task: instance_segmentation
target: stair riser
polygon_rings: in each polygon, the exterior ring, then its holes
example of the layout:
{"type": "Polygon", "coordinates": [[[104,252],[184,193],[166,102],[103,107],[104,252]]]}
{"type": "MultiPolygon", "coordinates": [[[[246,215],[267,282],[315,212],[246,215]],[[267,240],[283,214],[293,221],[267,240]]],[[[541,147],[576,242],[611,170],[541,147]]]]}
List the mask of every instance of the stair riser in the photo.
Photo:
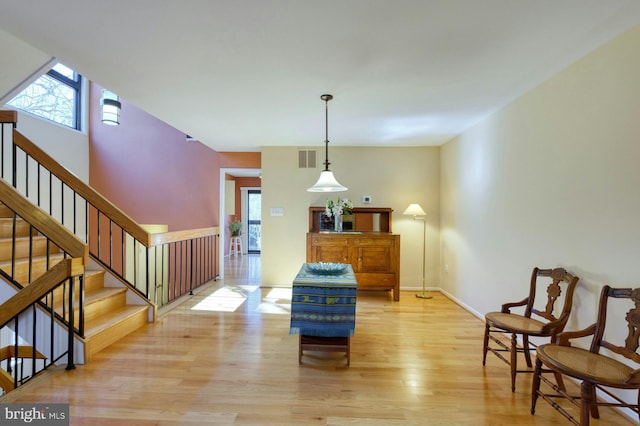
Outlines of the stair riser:
{"type": "MultiPolygon", "coordinates": [[[[33,281],[43,274],[47,269],[47,260],[42,258],[33,260],[31,264],[31,272],[29,276],[30,266],[28,262],[21,260],[16,262],[13,269],[13,278],[15,280],[23,285],[27,285],[29,282],[33,281]]],[[[49,267],[51,267],[60,261],[62,257],[61,255],[57,255],[49,259],[49,267]]],[[[0,268],[10,275],[12,274],[12,266],[9,264],[4,264],[0,268]]]]}
{"type": "Polygon", "coordinates": [[[88,363],[94,354],[142,327],[148,323],[148,307],[143,307],[135,315],[131,315],[125,320],[118,323],[87,338],[85,348],[85,358],[88,363]]]}
{"type": "MultiPolygon", "coordinates": [[[[14,234],[14,229],[13,231],[14,223],[13,218],[0,218],[0,238],[12,238],[14,234]]],[[[37,235],[37,231],[31,228],[29,224],[20,219],[15,222],[16,229],[15,232],[16,237],[25,237],[31,235],[37,235]]]]}
{"type": "MultiPolygon", "coordinates": [[[[47,253],[47,245],[49,255],[60,253],[60,249],[56,246],[48,243],[46,239],[42,237],[35,237],[31,239],[25,238],[16,240],[15,245],[15,259],[28,258],[31,250],[31,255],[36,257],[41,256],[45,256],[47,253]]],[[[0,262],[6,261],[10,261],[12,257],[13,245],[11,239],[0,240],[0,262]]]]}
{"type": "Polygon", "coordinates": [[[90,324],[91,321],[116,309],[125,305],[126,305],[126,290],[97,301],[93,301],[85,305],[85,324],[90,324]]]}
{"type": "MultiPolygon", "coordinates": [[[[86,271],[84,278],[84,285],[85,293],[100,289],[104,287],[104,271],[86,271]]],[[[59,299],[63,294],[63,286],[54,289],[54,297],[59,300],[59,299]]],[[[75,278],[74,283],[74,294],[77,296],[80,290],[80,280],[75,278]]]]}
{"type": "Polygon", "coordinates": [[[0,203],[0,218],[9,218],[13,217],[14,213],[13,211],[3,204],[0,203]]]}

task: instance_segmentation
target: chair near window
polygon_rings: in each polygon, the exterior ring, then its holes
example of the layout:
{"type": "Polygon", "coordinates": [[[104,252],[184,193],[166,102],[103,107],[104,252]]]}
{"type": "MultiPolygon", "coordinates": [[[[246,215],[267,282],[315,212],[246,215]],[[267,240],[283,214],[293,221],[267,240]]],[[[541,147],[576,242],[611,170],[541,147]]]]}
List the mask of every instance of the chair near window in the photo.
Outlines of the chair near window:
{"type": "Polygon", "coordinates": [[[483,347],[483,366],[486,365],[487,352],[491,352],[510,366],[512,392],[515,392],[516,373],[521,372],[533,373],[531,353],[535,349],[535,345],[529,341],[530,337],[550,338],[551,342],[563,330],[568,320],[572,306],[574,290],[579,278],[567,272],[564,268],[546,269],[540,269],[536,267],[532,272],[528,297],[518,302],[508,303],[503,304],[500,312],[490,312],[485,315],[485,329],[483,347]],[[536,304],[536,296],[538,284],[538,279],[550,278],[551,282],[547,285],[545,304],[536,304]],[[518,353],[523,353],[529,370],[518,370],[517,365],[518,353]],[[501,335],[510,335],[510,343],[505,343],[501,335]],[[521,314],[510,312],[514,308],[520,308],[521,314]],[[562,306],[559,316],[555,314],[556,308],[562,306]],[[501,354],[509,351],[509,360],[501,354]],[[518,345],[518,335],[522,340],[522,344],[518,345]],[[495,343],[494,347],[489,345],[495,343]]]}
{"type": "MultiPolygon", "coordinates": [[[[598,405],[614,406],[631,409],[640,416],[640,355],[638,351],[640,335],[640,289],[622,289],[606,286],[602,289],[596,323],[582,330],[559,333],[556,343],[540,345],[537,349],[536,365],[532,387],[532,397],[531,414],[535,414],[536,399],[540,396],[576,425],[588,426],[590,417],[599,418],[598,405]],[[626,314],[624,322],[618,327],[607,323],[607,306],[611,298],[628,299],[634,305],[626,314]],[[573,396],[544,377],[545,373],[563,374],[580,381],[580,395],[573,396]],[[628,404],[604,388],[611,388],[639,390],[637,404],[628,404]],[[580,408],[580,419],[579,423],[557,402],[559,398],[565,398],[580,408]],[[589,350],[571,346],[571,339],[582,338],[593,336],[589,350]],[[597,390],[601,390],[611,398],[608,402],[597,401],[597,390]],[[540,390],[541,381],[552,388],[554,393],[545,393],[540,390]],[[619,335],[618,341],[610,340],[619,335]],[[600,349],[605,349],[604,353],[600,353],[600,349]]],[[[624,312],[619,307],[610,307],[610,312],[624,312]]]]}

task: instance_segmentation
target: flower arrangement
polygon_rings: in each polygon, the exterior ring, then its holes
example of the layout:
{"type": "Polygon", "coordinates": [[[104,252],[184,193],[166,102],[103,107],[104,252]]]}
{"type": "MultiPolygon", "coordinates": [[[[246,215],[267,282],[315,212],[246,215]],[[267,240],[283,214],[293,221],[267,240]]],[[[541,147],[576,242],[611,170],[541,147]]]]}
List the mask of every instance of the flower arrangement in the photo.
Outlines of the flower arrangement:
{"type": "Polygon", "coordinates": [[[235,218],[230,221],[229,225],[229,229],[233,237],[234,236],[239,236],[243,225],[241,221],[235,218]]]}
{"type": "Polygon", "coordinates": [[[345,214],[352,214],[353,204],[349,199],[343,199],[339,198],[335,203],[331,200],[327,199],[325,207],[325,214],[327,217],[338,216],[345,214]]]}

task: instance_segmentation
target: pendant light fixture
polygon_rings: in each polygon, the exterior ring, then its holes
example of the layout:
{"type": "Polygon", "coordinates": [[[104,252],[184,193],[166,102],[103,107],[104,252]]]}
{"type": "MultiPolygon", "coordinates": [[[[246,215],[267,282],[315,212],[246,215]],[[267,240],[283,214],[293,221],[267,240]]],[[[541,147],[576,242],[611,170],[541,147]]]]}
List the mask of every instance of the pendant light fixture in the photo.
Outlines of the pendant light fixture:
{"type": "Polygon", "coordinates": [[[329,169],[328,152],[328,146],[329,142],[328,137],[328,101],[334,98],[329,94],[324,94],[320,98],[325,101],[325,160],[324,164],[326,168],[322,171],[318,180],[313,186],[307,189],[308,192],[339,192],[348,190],[348,188],[343,186],[339,183],[338,183],[333,174],[329,169]]]}

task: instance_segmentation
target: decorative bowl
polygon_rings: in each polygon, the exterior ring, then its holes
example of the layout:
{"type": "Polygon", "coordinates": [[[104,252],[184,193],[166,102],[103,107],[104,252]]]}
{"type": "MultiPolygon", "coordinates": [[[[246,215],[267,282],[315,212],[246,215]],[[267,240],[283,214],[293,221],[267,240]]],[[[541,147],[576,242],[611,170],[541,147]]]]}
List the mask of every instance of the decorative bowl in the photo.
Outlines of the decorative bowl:
{"type": "Polygon", "coordinates": [[[307,263],[307,269],[312,272],[317,274],[326,275],[340,274],[344,272],[349,264],[321,262],[316,263],[307,263]]]}

